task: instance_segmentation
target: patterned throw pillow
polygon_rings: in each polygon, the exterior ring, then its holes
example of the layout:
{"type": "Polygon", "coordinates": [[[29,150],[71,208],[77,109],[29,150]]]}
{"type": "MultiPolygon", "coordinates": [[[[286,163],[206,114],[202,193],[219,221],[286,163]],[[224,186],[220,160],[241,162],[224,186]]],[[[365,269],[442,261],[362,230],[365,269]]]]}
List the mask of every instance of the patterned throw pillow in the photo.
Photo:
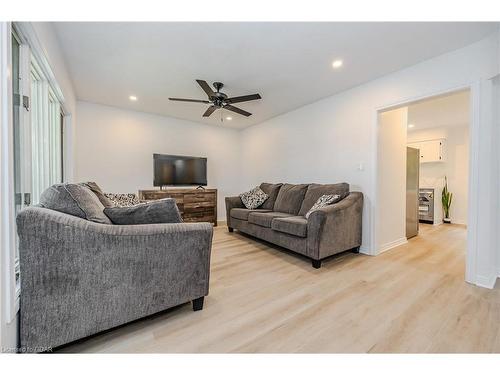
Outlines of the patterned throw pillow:
{"type": "Polygon", "coordinates": [[[268,195],[261,190],[260,187],[255,187],[255,188],[247,192],[243,193],[239,195],[240,199],[247,209],[255,209],[259,207],[268,199],[268,195]]]}
{"type": "Polygon", "coordinates": [[[340,195],[332,194],[330,195],[322,195],[316,202],[312,207],[306,214],[305,217],[308,218],[312,212],[337,202],[340,200],[340,195]]]}
{"type": "Polygon", "coordinates": [[[141,203],[138,198],[136,194],[132,193],[124,194],[119,194],[105,193],[104,195],[113,202],[116,206],[121,207],[128,207],[136,205],[141,203]]]}

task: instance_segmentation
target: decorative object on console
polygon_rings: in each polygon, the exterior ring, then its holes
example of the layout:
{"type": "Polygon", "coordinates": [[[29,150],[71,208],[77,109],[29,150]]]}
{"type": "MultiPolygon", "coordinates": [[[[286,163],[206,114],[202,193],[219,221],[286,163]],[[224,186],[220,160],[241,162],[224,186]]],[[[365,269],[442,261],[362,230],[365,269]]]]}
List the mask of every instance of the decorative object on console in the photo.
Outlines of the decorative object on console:
{"type": "Polygon", "coordinates": [[[105,193],[104,196],[114,203],[115,206],[124,207],[128,207],[136,205],[141,203],[137,195],[133,193],[117,193],[119,194],[111,193],[105,193]]]}
{"type": "Polygon", "coordinates": [[[210,222],[217,226],[217,189],[209,189],[199,190],[191,188],[172,188],[174,189],[162,190],[140,190],[138,195],[141,201],[148,201],[166,198],[174,198],[184,222],[210,222]]]}
{"type": "Polygon", "coordinates": [[[316,202],[313,206],[305,215],[306,219],[309,218],[310,214],[315,211],[319,209],[335,203],[339,201],[341,199],[340,195],[334,194],[330,194],[328,195],[322,195],[316,202]]]}
{"type": "Polygon", "coordinates": [[[143,203],[128,207],[113,207],[105,208],[104,211],[105,215],[109,217],[113,224],[124,225],[150,224],[163,223],[181,223],[182,219],[179,211],[174,199],[169,198],[143,203]]]}
{"type": "Polygon", "coordinates": [[[447,182],[447,178],[445,175],[445,183],[444,187],[442,191],[442,204],[444,212],[444,215],[443,222],[449,224],[451,223],[450,212],[450,208],[452,203],[453,193],[449,192],[447,182]]]}
{"type": "Polygon", "coordinates": [[[261,188],[257,186],[251,190],[243,193],[239,195],[240,199],[247,209],[256,209],[260,207],[269,197],[261,188]]]}

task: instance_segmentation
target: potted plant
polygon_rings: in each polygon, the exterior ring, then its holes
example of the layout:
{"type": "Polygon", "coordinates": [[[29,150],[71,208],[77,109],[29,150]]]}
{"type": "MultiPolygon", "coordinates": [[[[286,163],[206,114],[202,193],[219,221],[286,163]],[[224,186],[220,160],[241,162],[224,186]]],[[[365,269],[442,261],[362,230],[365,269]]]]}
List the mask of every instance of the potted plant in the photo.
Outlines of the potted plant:
{"type": "Polygon", "coordinates": [[[444,187],[442,191],[442,204],[444,212],[444,220],[443,218],[444,223],[450,224],[451,222],[450,215],[450,209],[452,201],[453,195],[453,193],[450,193],[448,189],[447,181],[447,177],[445,175],[445,183],[444,187]]]}

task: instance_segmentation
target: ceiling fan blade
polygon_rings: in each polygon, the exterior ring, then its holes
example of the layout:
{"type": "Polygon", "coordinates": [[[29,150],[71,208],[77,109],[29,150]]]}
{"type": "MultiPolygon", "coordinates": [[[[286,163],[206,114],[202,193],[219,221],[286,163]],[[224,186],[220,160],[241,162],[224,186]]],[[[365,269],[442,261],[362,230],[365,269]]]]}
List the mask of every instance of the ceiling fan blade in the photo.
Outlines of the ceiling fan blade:
{"type": "Polygon", "coordinates": [[[211,102],[204,100],[189,99],[177,98],[169,98],[169,100],[174,101],[191,102],[199,103],[203,103],[207,104],[211,102]]]}
{"type": "Polygon", "coordinates": [[[215,92],[211,89],[207,82],[203,80],[196,80],[197,82],[201,87],[207,95],[209,98],[213,96],[215,96],[215,92]]]}
{"type": "Polygon", "coordinates": [[[254,100],[261,99],[261,96],[258,94],[253,94],[251,95],[247,95],[230,98],[225,99],[225,102],[228,103],[232,104],[236,103],[249,101],[254,100]]]}
{"type": "Polygon", "coordinates": [[[251,115],[252,114],[239,108],[233,106],[229,104],[227,106],[226,104],[223,108],[228,110],[242,115],[247,117],[251,115]]]}
{"type": "Polygon", "coordinates": [[[209,117],[217,108],[218,107],[211,105],[213,106],[208,107],[208,108],[203,115],[203,117],[209,117]]]}

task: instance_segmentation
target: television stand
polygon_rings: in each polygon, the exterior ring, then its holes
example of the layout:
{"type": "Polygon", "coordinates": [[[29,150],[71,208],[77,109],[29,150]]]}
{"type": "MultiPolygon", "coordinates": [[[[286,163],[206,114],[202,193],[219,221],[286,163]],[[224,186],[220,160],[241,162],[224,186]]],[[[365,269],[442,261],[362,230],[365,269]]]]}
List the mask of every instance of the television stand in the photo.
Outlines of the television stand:
{"type": "Polygon", "coordinates": [[[211,189],[200,187],[198,188],[173,188],[166,190],[139,190],[138,195],[140,201],[150,201],[167,198],[174,198],[184,221],[185,222],[210,222],[217,226],[217,189],[211,189]]]}
{"type": "Polygon", "coordinates": [[[200,190],[206,190],[204,186],[200,185],[195,189],[200,190]]]}

